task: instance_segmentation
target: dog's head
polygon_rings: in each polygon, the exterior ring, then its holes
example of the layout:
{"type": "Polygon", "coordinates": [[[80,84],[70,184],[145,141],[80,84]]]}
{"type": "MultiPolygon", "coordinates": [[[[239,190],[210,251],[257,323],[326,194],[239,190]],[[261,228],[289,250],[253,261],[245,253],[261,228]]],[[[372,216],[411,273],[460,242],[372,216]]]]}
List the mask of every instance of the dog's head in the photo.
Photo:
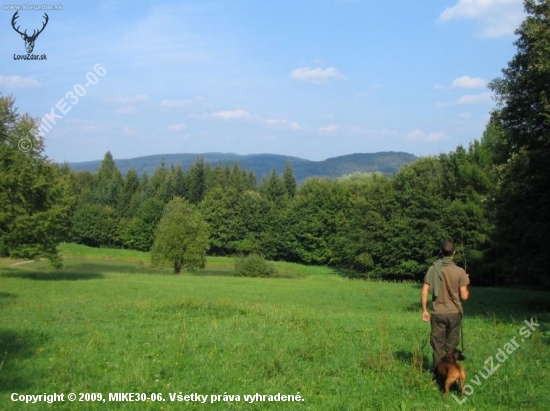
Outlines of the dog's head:
{"type": "Polygon", "coordinates": [[[456,348],[453,348],[447,353],[449,357],[451,357],[455,362],[457,361],[461,361],[465,360],[465,357],[461,351],[456,348]]]}

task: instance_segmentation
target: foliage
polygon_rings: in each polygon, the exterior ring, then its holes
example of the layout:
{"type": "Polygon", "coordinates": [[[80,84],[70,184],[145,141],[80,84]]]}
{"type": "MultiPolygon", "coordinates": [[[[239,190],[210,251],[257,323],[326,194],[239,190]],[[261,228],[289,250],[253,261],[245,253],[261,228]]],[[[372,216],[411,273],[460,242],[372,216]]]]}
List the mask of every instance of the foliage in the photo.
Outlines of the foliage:
{"type": "Polygon", "coordinates": [[[19,115],[14,107],[14,98],[0,96],[0,255],[33,259],[44,257],[49,259],[54,267],[59,267],[61,263],[56,246],[66,238],[69,227],[69,221],[74,199],[71,195],[68,178],[60,171],[59,167],[53,164],[43,155],[44,145],[36,131],[37,122],[27,114],[19,115]]]}
{"type": "Polygon", "coordinates": [[[126,222],[126,225],[120,225],[122,241],[127,248],[143,251],[149,251],[153,243],[155,236],[155,230],[161,218],[164,207],[164,203],[156,197],[152,197],[145,200],[138,209],[133,219],[126,222]]]}
{"type": "Polygon", "coordinates": [[[179,197],[174,197],[167,205],[157,228],[154,242],[151,251],[151,261],[154,266],[169,264],[173,266],[175,274],[179,274],[182,268],[193,271],[200,268],[204,268],[206,253],[209,247],[208,242],[208,226],[197,209],[187,201],[179,197]]]}
{"type": "Polygon", "coordinates": [[[499,184],[495,205],[497,227],[496,248],[503,261],[503,270],[510,276],[523,278],[536,283],[550,283],[545,267],[547,251],[550,246],[550,221],[545,214],[550,206],[550,106],[550,0],[525,0],[527,16],[516,32],[518,38],[515,43],[517,52],[502,73],[502,77],[496,79],[489,85],[495,94],[498,104],[492,119],[494,126],[498,131],[494,136],[494,141],[503,153],[495,158],[499,173],[499,184]]]}
{"type": "Polygon", "coordinates": [[[116,207],[118,202],[122,186],[122,177],[114,161],[112,154],[108,151],[105,155],[103,160],[97,172],[96,177],[97,184],[94,190],[94,201],[98,204],[116,207]]]}
{"type": "Polygon", "coordinates": [[[115,211],[110,205],[93,204],[82,204],[78,206],[72,218],[72,226],[71,237],[72,241],[89,246],[100,247],[114,247],[118,245],[117,233],[118,227],[115,215],[115,211]]]}
{"type": "MultiPolygon", "coordinates": [[[[321,161],[312,161],[300,158],[274,154],[261,154],[243,155],[223,153],[204,153],[199,155],[186,153],[174,154],[153,155],[130,159],[120,159],[115,162],[123,175],[133,168],[140,174],[145,173],[151,175],[163,163],[167,164],[180,165],[185,170],[189,170],[197,161],[200,156],[210,168],[230,166],[238,163],[241,169],[251,172],[260,179],[264,176],[268,176],[274,167],[277,174],[283,173],[287,163],[291,162],[296,181],[301,184],[309,177],[337,177],[355,172],[379,172],[389,176],[394,174],[404,165],[415,161],[417,157],[409,153],[397,152],[380,152],[378,153],[358,153],[331,158],[321,161]]],[[[71,163],[72,168],[79,171],[85,170],[91,172],[95,172],[99,166],[100,161],[91,161],[83,163],[71,163]]]]}
{"type": "MultiPolygon", "coordinates": [[[[463,250],[458,262],[467,262],[479,277],[486,270],[494,271],[494,264],[490,260],[492,249],[488,244],[492,228],[486,205],[491,189],[491,152],[486,145],[475,142],[468,150],[458,147],[456,152],[420,160],[405,167],[393,179],[378,173],[353,173],[335,180],[323,178],[309,179],[300,186],[296,185],[290,163],[279,177],[274,170],[258,187],[254,178],[237,165],[211,167],[199,161],[193,170],[185,172],[180,167],[158,168],[150,179],[145,173],[140,179],[132,170],[123,180],[118,208],[109,217],[118,227],[112,236],[124,247],[146,251],[152,247],[155,231],[165,205],[177,193],[196,193],[197,207],[210,229],[209,250],[210,255],[260,254],[269,259],[318,265],[324,264],[345,269],[352,277],[377,277],[389,279],[421,279],[430,262],[436,257],[440,242],[448,238],[456,240],[463,250]]],[[[77,188],[83,199],[90,199],[97,185],[95,176],[79,173],[77,188]]],[[[80,216],[79,206],[74,216],[80,216]]],[[[96,234],[100,240],[102,230],[96,234]]]]}
{"type": "MultiPolygon", "coordinates": [[[[317,162],[271,155],[241,156],[211,153],[197,159],[194,155],[152,156],[134,164],[136,169],[122,178],[110,153],[106,155],[97,173],[72,172],[66,167],[58,170],[61,180],[69,185],[78,202],[65,210],[66,216],[74,215],[71,221],[73,238],[82,243],[100,246],[108,245],[143,250],[150,250],[164,207],[174,198],[185,198],[210,226],[210,255],[261,254],[267,259],[336,267],[354,277],[421,280],[431,262],[438,257],[440,242],[453,239],[459,252],[456,262],[468,269],[475,284],[523,281],[548,285],[548,276],[544,269],[547,250],[550,246],[550,223],[545,214],[550,206],[550,72],[550,0],[526,0],[527,17],[518,30],[517,52],[500,77],[490,84],[498,103],[481,139],[448,153],[418,159],[404,153],[353,154],[317,162]],[[165,169],[164,160],[176,165],[165,169]],[[143,172],[147,163],[151,177],[143,172]],[[257,185],[256,176],[263,179],[257,185]]],[[[12,155],[21,157],[21,152],[11,150],[12,155]]]]}
{"type": "Polygon", "coordinates": [[[276,276],[276,271],[273,265],[266,260],[262,255],[256,254],[248,254],[250,255],[237,257],[235,261],[235,276],[250,277],[272,277],[276,276]]]}

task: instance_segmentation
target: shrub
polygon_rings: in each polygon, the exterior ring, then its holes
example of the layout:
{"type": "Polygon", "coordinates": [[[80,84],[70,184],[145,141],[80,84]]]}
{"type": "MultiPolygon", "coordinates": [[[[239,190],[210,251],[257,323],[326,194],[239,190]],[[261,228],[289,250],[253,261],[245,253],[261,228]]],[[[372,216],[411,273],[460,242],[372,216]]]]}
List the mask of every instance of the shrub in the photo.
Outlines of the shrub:
{"type": "Polygon", "coordinates": [[[252,277],[272,277],[276,276],[276,271],[273,265],[266,260],[263,256],[256,254],[250,254],[250,255],[238,257],[235,262],[235,276],[252,277]]]}

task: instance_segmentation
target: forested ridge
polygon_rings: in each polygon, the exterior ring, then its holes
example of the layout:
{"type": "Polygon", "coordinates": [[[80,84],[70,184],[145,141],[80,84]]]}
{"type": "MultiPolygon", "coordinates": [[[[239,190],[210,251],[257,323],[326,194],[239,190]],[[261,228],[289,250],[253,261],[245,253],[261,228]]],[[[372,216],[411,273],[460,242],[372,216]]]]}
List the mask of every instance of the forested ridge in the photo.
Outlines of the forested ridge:
{"type": "Polygon", "coordinates": [[[186,170],[179,166],[159,166],[151,175],[131,169],[123,175],[108,151],[97,172],[74,171],[67,165],[55,165],[43,156],[43,142],[37,137],[27,137],[34,120],[27,115],[17,115],[12,97],[1,97],[0,251],[1,255],[31,258],[45,256],[56,262],[55,244],[63,240],[92,246],[150,250],[166,204],[175,197],[183,198],[195,207],[209,227],[209,255],[261,254],[268,259],[337,267],[350,277],[420,280],[437,254],[441,241],[453,239],[459,252],[456,262],[468,268],[473,284],[496,284],[516,282],[549,286],[548,274],[544,263],[550,244],[550,221],[546,216],[550,201],[550,45],[550,1],[526,0],[525,5],[528,16],[517,31],[517,52],[500,77],[489,83],[497,102],[483,136],[446,154],[421,158],[402,167],[394,176],[355,173],[338,178],[311,178],[298,185],[290,161],[280,174],[275,171],[258,182],[255,175],[236,164],[210,166],[201,157],[186,170]],[[33,138],[32,150],[22,151],[18,144],[22,138],[33,138]]]}
{"type": "MultiPolygon", "coordinates": [[[[229,153],[210,153],[194,154],[188,153],[153,155],[128,159],[113,159],[122,174],[126,174],[130,169],[134,169],[140,174],[145,173],[152,174],[162,164],[173,165],[181,165],[184,170],[188,170],[193,163],[200,157],[211,166],[222,165],[231,165],[237,162],[240,167],[248,171],[253,171],[258,179],[269,175],[274,168],[277,173],[282,173],[288,159],[291,162],[296,179],[300,183],[310,177],[337,177],[355,172],[380,172],[384,174],[392,175],[404,165],[418,159],[413,154],[400,152],[379,152],[375,153],[358,153],[329,158],[322,161],[313,161],[300,158],[274,154],[257,154],[241,155],[229,153]]],[[[97,171],[102,161],[87,161],[89,162],[70,163],[71,168],[80,171],[97,171]]]]}

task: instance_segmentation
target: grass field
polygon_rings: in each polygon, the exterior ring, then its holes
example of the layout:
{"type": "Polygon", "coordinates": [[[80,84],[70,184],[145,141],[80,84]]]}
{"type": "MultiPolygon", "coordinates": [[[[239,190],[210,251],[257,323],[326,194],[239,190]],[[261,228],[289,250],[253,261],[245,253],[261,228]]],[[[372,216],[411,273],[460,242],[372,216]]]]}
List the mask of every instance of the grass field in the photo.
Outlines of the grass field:
{"type": "Polygon", "coordinates": [[[265,410],[548,410],[550,402],[548,383],[550,376],[550,293],[517,289],[471,288],[471,299],[465,304],[464,341],[470,395],[461,397],[461,405],[451,397],[445,400],[426,370],[432,353],[425,343],[430,327],[421,321],[419,305],[420,285],[345,280],[328,267],[310,267],[281,263],[275,265],[284,278],[266,279],[232,277],[233,259],[211,257],[204,272],[174,276],[169,271],[149,268],[147,253],[64,245],[65,268],[52,272],[45,262],[13,265],[17,261],[0,259],[0,410],[38,410],[49,409],[84,410],[223,410],[228,409],[265,410]],[[110,402],[107,394],[121,392],[161,394],[165,402],[110,402]],[[12,395],[65,393],[64,402],[27,404],[10,400],[12,395]],[[171,395],[208,394],[207,403],[171,401],[171,395]],[[79,393],[101,393],[106,402],[97,401],[79,402],[79,393]],[[277,394],[299,396],[304,401],[268,401],[268,396],[277,394]],[[523,322],[533,318],[537,324],[527,338],[523,322]],[[265,394],[265,401],[246,402],[244,395],[265,394]],[[499,350],[510,349],[513,337],[518,347],[504,359],[499,350]],[[495,372],[490,376],[484,369],[492,355],[495,372]],[[77,402],[67,401],[67,393],[77,393],[77,402]],[[213,404],[211,395],[220,395],[213,404]]]}

